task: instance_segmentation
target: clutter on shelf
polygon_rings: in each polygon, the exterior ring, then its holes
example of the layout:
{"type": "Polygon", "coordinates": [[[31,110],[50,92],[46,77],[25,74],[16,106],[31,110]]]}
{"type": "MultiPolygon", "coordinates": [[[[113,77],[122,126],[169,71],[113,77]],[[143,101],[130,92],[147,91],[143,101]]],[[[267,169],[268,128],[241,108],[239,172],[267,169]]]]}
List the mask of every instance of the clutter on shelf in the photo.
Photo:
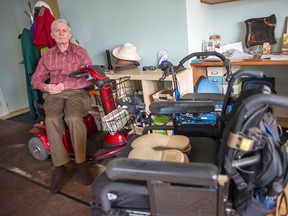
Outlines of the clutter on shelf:
{"type": "Polygon", "coordinates": [[[216,48],[220,48],[221,40],[221,36],[219,35],[211,35],[210,38],[211,43],[212,42],[214,47],[216,48]]]}
{"type": "Polygon", "coordinates": [[[115,48],[112,52],[113,57],[115,57],[117,61],[116,62],[113,67],[115,72],[132,69],[136,68],[141,65],[140,64],[139,62],[141,59],[140,55],[137,53],[137,49],[136,46],[130,43],[125,43],[123,46],[115,48]]]}
{"type": "Polygon", "coordinates": [[[173,89],[168,87],[169,88],[165,88],[157,92],[152,95],[153,101],[175,101],[175,98],[173,94],[173,89]]]}

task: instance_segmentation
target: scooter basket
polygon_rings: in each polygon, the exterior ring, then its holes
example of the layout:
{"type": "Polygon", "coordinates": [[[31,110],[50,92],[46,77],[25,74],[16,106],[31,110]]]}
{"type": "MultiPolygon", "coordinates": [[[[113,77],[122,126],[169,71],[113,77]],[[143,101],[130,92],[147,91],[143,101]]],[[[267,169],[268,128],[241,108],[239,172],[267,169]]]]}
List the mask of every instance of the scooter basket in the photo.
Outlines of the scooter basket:
{"type": "Polygon", "coordinates": [[[114,81],[117,83],[115,83],[116,93],[115,98],[117,101],[118,102],[123,103],[131,101],[131,97],[133,92],[132,87],[130,80],[130,77],[122,77],[114,81]]]}
{"type": "Polygon", "coordinates": [[[103,118],[103,122],[105,127],[111,135],[113,135],[117,132],[121,130],[126,124],[130,118],[129,112],[121,107],[118,107],[118,108],[114,110],[105,116],[103,118]]]}

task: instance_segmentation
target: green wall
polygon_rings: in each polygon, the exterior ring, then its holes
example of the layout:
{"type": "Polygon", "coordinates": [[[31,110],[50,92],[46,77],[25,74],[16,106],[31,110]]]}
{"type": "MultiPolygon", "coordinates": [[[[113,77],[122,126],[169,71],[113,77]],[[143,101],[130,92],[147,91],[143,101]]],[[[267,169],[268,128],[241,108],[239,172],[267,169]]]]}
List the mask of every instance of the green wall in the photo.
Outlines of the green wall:
{"type": "Polygon", "coordinates": [[[82,46],[86,48],[91,56],[94,64],[106,64],[105,50],[108,49],[111,51],[116,47],[122,46],[126,42],[132,43],[137,47],[139,55],[142,57],[141,62],[141,66],[148,65],[157,65],[157,51],[164,48],[169,53],[170,61],[178,63],[188,52],[188,47],[186,11],[186,0],[147,0],[143,1],[137,0],[87,0],[83,1],[75,0],[58,0],[61,17],[69,20],[72,26],[72,30],[82,46]]]}

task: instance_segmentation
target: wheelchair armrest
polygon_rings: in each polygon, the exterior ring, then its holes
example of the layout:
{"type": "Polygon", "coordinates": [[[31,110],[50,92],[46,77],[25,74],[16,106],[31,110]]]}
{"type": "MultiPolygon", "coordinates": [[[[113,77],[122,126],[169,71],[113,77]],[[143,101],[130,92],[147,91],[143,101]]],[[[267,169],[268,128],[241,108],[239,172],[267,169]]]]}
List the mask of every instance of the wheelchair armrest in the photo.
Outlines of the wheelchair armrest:
{"type": "Polygon", "coordinates": [[[127,179],[132,180],[143,180],[141,181],[157,180],[179,184],[193,185],[198,186],[202,186],[217,187],[217,182],[218,170],[216,166],[212,164],[198,163],[183,163],[169,162],[153,161],[133,159],[123,158],[116,158],[109,162],[106,171],[107,176],[112,180],[123,180],[127,179]]]}
{"type": "Polygon", "coordinates": [[[149,108],[150,112],[154,115],[160,115],[160,114],[164,115],[171,114],[192,113],[206,113],[215,111],[215,107],[213,102],[211,101],[161,101],[157,102],[154,102],[150,104],[149,108]]]}
{"type": "Polygon", "coordinates": [[[224,94],[214,93],[188,93],[184,95],[180,98],[180,101],[210,101],[214,103],[215,104],[223,104],[224,99],[225,95],[224,94]]]}

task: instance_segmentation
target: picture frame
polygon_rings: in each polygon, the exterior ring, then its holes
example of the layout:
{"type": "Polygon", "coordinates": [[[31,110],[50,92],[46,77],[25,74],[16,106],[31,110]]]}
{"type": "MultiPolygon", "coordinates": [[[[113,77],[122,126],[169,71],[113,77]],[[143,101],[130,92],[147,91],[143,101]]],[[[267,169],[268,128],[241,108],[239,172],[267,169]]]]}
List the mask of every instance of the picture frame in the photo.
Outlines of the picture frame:
{"type": "Polygon", "coordinates": [[[245,21],[246,29],[245,44],[247,48],[258,45],[262,45],[266,42],[270,43],[270,45],[278,43],[277,42],[275,38],[275,34],[276,18],[275,14],[270,15],[272,16],[257,18],[253,18],[246,20],[245,21]]]}
{"type": "Polygon", "coordinates": [[[284,31],[285,31],[283,35],[282,47],[282,51],[283,53],[287,53],[288,55],[288,17],[286,17],[286,21],[285,24],[286,22],[286,27],[284,31]]]}

